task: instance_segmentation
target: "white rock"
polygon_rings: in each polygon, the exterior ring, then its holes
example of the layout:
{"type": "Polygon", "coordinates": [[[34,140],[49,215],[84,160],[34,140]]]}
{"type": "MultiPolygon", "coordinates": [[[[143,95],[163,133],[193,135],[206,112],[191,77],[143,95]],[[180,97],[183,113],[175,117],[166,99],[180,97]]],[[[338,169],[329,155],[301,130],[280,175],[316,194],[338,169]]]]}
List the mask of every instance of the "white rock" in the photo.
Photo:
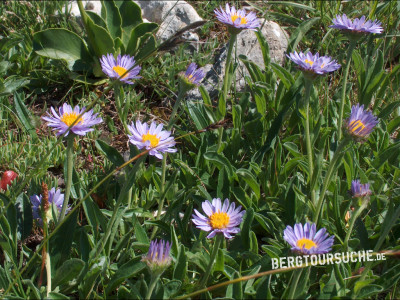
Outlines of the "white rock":
{"type": "MultiPolygon", "coordinates": [[[[285,58],[285,54],[288,44],[288,35],[277,23],[267,20],[261,30],[262,33],[269,45],[271,62],[282,64],[285,58]]],[[[237,44],[233,51],[237,56],[244,55],[251,61],[258,65],[262,71],[265,67],[260,45],[254,32],[250,30],[243,30],[237,37],[237,44]]],[[[214,64],[210,66],[208,65],[204,67],[206,74],[205,78],[202,83],[210,95],[215,95],[217,91],[218,86],[222,86],[223,79],[225,71],[225,67],[227,52],[227,44],[220,52],[215,59],[214,64]]],[[[248,76],[247,70],[238,58],[239,63],[238,70],[236,74],[236,87],[238,91],[242,90],[245,85],[244,76],[248,76]]],[[[189,96],[197,98],[201,97],[197,89],[192,91],[189,96]]],[[[261,24],[263,24],[265,20],[261,20],[261,24]]]]}
{"type": "MultiPolygon", "coordinates": [[[[85,10],[91,11],[99,15],[100,17],[101,13],[101,2],[99,1],[84,1],[86,0],[82,1],[85,10]]],[[[80,20],[81,17],[77,1],[72,1],[68,3],[67,9],[70,14],[80,20]]],[[[65,5],[62,10],[64,13],[65,9],[65,5]]]]}
{"type": "MultiPolygon", "coordinates": [[[[141,6],[143,18],[145,18],[152,22],[160,24],[160,27],[156,35],[163,41],[164,41],[186,26],[195,22],[203,20],[192,6],[185,1],[156,1],[152,0],[150,1],[143,0],[139,1],[134,1],[141,6]]],[[[192,32],[187,32],[182,36],[189,41],[198,41],[199,39],[198,35],[192,32]]]]}

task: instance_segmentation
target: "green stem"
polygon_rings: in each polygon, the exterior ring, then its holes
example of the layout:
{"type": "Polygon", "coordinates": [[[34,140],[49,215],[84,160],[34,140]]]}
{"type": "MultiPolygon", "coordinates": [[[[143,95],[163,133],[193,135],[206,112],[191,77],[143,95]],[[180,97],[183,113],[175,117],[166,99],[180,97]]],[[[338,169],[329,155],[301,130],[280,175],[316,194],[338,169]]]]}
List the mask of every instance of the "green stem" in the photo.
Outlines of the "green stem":
{"type": "Polygon", "coordinates": [[[309,109],[310,95],[312,87],[312,81],[307,79],[305,79],[305,92],[306,114],[305,126],[306,140],[306,144],[308,160],[309,168],[309,177],[311,196],[312,203],[316,204],[315,203],[315,192],[312,186],[313,170],[313,154],[311,142],[310,131],[310,116],[309,109]]]}
{"type": "Polygon", "coordinates": [[[152,274],[151,276],[151,280],[148,289],[145,299],[151,299],[151,296],[154,289],[159,279],[161,274],[152,274]]]}
{"type": "Polygon", "coordinates": [[[228,93],[229,80],[231,76],[230,75],[230,70],[232,54],[234,45],[236,42],[236,40],[237,34],[232,34],[229,42],[227,55],[225,67],[225,72],[223,90],[224,103],[226,106],[226,102],[228,93]]]}
{"type": "MultiPolygon", "coordinates": [[[[158,204],[158,209],[157,211],[156,220],[159,220],[161,215],[162,209],[164,202],[165,196],[164,194],[165,190],[166,170],[167,166],[166,162],[167,158],[167,154],[165,153],[164,152],[162,163],[162,172],[161,181],[160,196],[158,204]]],[[[177,99],[175,103],[167,126],[167,130],[170,130],[175,122],[175,117],[180,104],[185,95],[187,91],[187,90],[181,87],[179,91],[177,99]]],[[[158,227],[154,227],[153,231],[151,235],[151,239],[153,239],[157,233],[158,227]]]]}
{"type": "Polygon", "coordinates": [[[124,102],[123,96],[124,96],[123,86],[119,83],[118,82],[115,86],[114,90],[115,102],[117,110],[117,112],[126,132],[130,132],[127,126],[127,112],[129,104],[127,103],[125,104],[125,108],[123,104],[124,102]]]}
{"type": "Polygon", "coordinates": [[[342,125],[343,119],[344,107],[346,91],[347,82],[350,65],[351,63],[352,53],[356,45],[356,41],[352,40],[351,39],[347,55],[346,67],[345,69],[342,87],[342,91],[341,98],[339,114],[338,127],[338,139],[337,139],[339,142],[342,136],[342,125]]]}
{"type": "Polygon", "coordinates": [[[347,138],[340,142],[340,143],[334,154],[333,158],[330,162],[324,181],[322,191],[319,197],[314,217],[314,221],[318,226],[318,221],[321,210],[323,203],[324,197],[329,185],[331,178],[332,175],[336,167],[336,164],[339,159],[342,155],[342,152],[345,147],[351,140],[347,138]]]}
{"type": "Polygon", "coordinates": [[[66,154],[67,170],[66,187],[65,192],[64,199],[60,215],[58,222],[59,223],[64,219],[65,215],[68,205],[70,194],[72,183],[72,176],[74,163],[73,152],[74,135],[70,130],[69,134],[66,139],[67,139],[67,152],[66,154]]]}
{"type": "Polygon", "coordinates": [[[300,278],[302,273],[303,273],[303,269],[293,270],[293,276],[292,278],[290,290],[287,299],[294,299],[295,293],[298,283],[298,282],[300,278]]]}
{"type": "MultiPolygon", "coordinates": [[[[111,234],[112,229],[116,220],[117,214],[117,213],[122,202],[125,198],[124,196],[129,193],[130,187],[128,191],[125,183],[122,189],[118,198],[111,217],[105,233],[98,245],[94,258],[98,258],[97,257],[103,250],[111,234]]],[[[129,174],[129,176],[134,176],[138,169],[140,164],[143,162],[146,156],[141,156],[136,162],[129,174]]]]}
{"type": "Polygon", "coordinates": [[[348,242],[350,237],[356,220],[360,215],[362,211],[366,208],[368,202],[366,199],[362,199],[363,202],[359,207],[352,215],[349,223],[349,227],[345,237],[344,243],[344,247],[345,251],[347,250],[348,246],[348,242]]]}
{"type": "Polygon", "coordinates": [[[201,288],[206,285],[208,278],[211,272],[211,270],[214,264],[214,261],[218,252],[218,250],[224,239],[224,235],[222,233],[218,233],[216,237],[213,249],[210,256],[210,260],[204,275],[200,282],[199,287],[201,288]]]}
{"type": "Polygon", "coordinates": [[[187,91],[186,89],[182,88],[180,88],[177,99],[174,105],[172,113],[171,113],[169,121],[167,126],[167,130],[170,130],[175,122],[175,118],[176,114],[181,102],[185,95],[187,91]]]}

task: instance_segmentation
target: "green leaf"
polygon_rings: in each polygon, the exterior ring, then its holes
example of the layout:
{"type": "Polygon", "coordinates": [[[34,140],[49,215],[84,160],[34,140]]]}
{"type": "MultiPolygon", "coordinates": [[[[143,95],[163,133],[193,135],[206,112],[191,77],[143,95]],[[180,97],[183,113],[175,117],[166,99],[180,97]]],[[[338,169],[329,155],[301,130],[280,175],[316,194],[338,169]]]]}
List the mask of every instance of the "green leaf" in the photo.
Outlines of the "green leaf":
{"type": "MultiPolygon", "coordinates": [[[[21,281],[23,282],[22,283],[28,286],[31,290],[31,297],[35,299],[41,299],[40,292],[39,290],[30,279],[25,279],[21,281]]],[[[5,289],[9,286],[8,285],[3,287],[0,283],[0,287],[5,289]]],[[[1,274],[0,276],[1,278],[1,274]]]]}
{"type": "Polygon", "coordinates": [[[204,158],[212,162],[219,168],[225,168],[228,174],[229,179],[237,178],[237,176],[235,172],[233,167],[228,159],[222,154],[220,154],[214,151],[209,151],[204,154],[204,158]]]}
{"type": "Polygon", "coordinates": [[[378,169],[388,160],[398,156],[398,152],[400,147],[400,142],[397,142],[391,145],[387,148],[379,153],[375,159],[373,160],[372,164],[374,167],[374,168],[378,169]]]}
{"type": "Polygon", "coordinates": [[[256,178],[255,177],[249,170],[240,168],[236,170],[236,174],[240,177],[244,179],[245,181],[254,192],[258,199],[260,196],[260,186],[257,182],[256,178]]]}
{"type": "Polygon", "coordinates": [[[137,48],[140,50],[136,53],[135,58],[136,59],[138,63],[143,61],[153,53],[156,49],[156,41],[155,36],[150,33],[146,34],[140,38],[139,43],[139,47],[137,48]]]}
{"type": "Polygon", "coordinates": [[[96,13],[92,11],[86,11],[86,14],[92,19],[95,24],[99,26],[105,28],[103,29],[107,29],[107,26],[104,20],[96,13]]]}
{"type": "Polygon", "coordinates": [[[48,295],[48,299],[53,299],[57,300],[59,299],[63,300],[65,299],[69,299],[71,298],[67,296],[57,292],[50,292],[48,295]]]}
{"type": "Polygon", "coordinates": [[[141,10],[139,6],[134,2],[130,0],[126,1],[124,1],[120,7],[119,11],[122,19],[122,40],[126,46],[128,42],[132,35],[132,30],[140,24],[144,23],[143,22],[141,14],[141,10]]]}
{"type": "Polygon", "coordinates": [[[105,55],[109,53],[115,53],[114,42],[111,36],[107,30],[100,26],[95,24],[90,18],[87,18],[87,26],[88,36],[90,41],[90,45],[93,49],[95,54],[98,59],[105,55]]]}
{"type": "Polygon", "coordinates": [[[91,56],[85,43],[78,35],[65,29],[46,29],[46,30],[35,33],[33,37],[33,49],[37,54],[54,59],[63,59],[67,61],[69,66],[69,69],[73,71],[87,71],[91,69],[92,56],[91,56]]]}
{"type": "Polygon", "coordinates": [[[14,103],[14,108],[18,117],[18,118],[24,127],[28,132],[30,134],[34,141],[37,141],[37,136],[35,128],[32,124],[31,122],[32,118],[30,112],[25,105],[22,98],[23,98],[23,94],[16,92],[15,91],[14,96],[14,100],[13,105],[14,103]]]}
{"type": "MultiPolygon", "coordinates": [[[[371,296],[374,295],[378,295],[382,290],[383,292],[383,288],[379,285],[368,283],[366,286],[362,287],[358,293],[357,299],[367,299],[371,296]]],[[[357,285],[358,281],[356,284],[357,285]]]]}
{"type": "Polygon", "coordinates": [[[18,231],[17,233],[18,239],[23,240],[27,238],[30,234],[32,229],[33,222],[32,209],[31,201],[25,193],[22,193],[17,197],[15,207],[16,205],[17,219],[17,223],[18,231]]]}
{"type": "Polygon", "coordinates": [[[174,268],[173,274],[173,278],[178,280],[183,281],[187,275],[187,265],[188,267],[187,257],[185,253],[185,249],[184,245],[180,245],[178,254],[177,261],[174,268]]]}
{"type": "Polygon", "coordinates": [[[164,293],[163,295],[163,299],[173,299],[175,295],[176,296],[179,291],[182,284],[181,281],[176,280],[172,280],[163,285],[163,289],[164,293]]]}
{"type": "Polygon", "coordinates": [[[21,88],[27,85],[30,81],[24,78],[22,78],[16,75],[10,75],[12,76],[7,77],[4,82],[0,83],[0,96],[7,96],[15,92],[21,88]]]}
{"type": "Polygon", "coordinates": [[[247,208],[246,211],[242,225],[241,234],[241,239],[244,246],[246,250],[250,249],[250,235],[251,227],[254,217],[254,212],[253,208],[249,207],[251,208],[247,208]]]}
{"type": "Polygon", "coordinates": [[[120,13],[115,4],[113,0],[109,0],[107,1],[103,1],[101,2],[102,6],[105,10],[106,17],[105,18],[108,30],[112,38],[114,39],[118,37],[121,38],[122,34],[122,30],[121,25],[122,25],[122,21],[120,13]]]}
{"type": "Polygon", "coordinates": [[[91,292],[96,282],[96,280],[101,273],[105,272],[106,269],[108,264],[108,259],[106,256],[102,256],[91,266],[89,270],[84,277],[80,285],[79,286],[79,295],[80,299],[87,299],[91,292]]]}
{"type": "Polygon", "coordinates": [[[136,54],[138,50],[140,42],[144,44],[144,40],[141,40],[141,38],[145,37],[146,34],[154,32],[158,27],[159,26],[155,23],[141,23],[135,27],[131,33],[129,40],[129,41],[123,43],[127,45],[126,48],[126,53],[132,55],[136,54]]]}
{"type": "Polygon", "coordinates": [[[290,38],[288,43],[288,47],[286,53],[289,53],[293,51],[297,48],[298,44],[304,36],[311,28],[314,24],[320,20],[320,17],[316,17],[314,18],[308,19],[299,25],[298,27],[293,33],[290,38]]]}
{"type": "Polygon", "coordinates": [[[109,145],[105,142],[101,140],[96,140],[95,145],[98,150],[105,155],[107,159],[108,159],[117,167],[125,163],[125,162],[122,156],[118,151],[118,150],[113,147],[109,145]]]}
{"type": "Polygon", "coordinates": [[[110,281],[107,285],[106,289],[106,293],[107,295],[114,291],[116,287],[120,285],[122,282],[143,270],[146,266],[145,262],[140,261],[140,257],[136,258],[138,259],[133,259],[129,261],[120,267],[118,269],[114,275],[112,276],[110,281]]]}
{"type": "Polygon", "coordinates": [[[56,274],[52,280],[52,285],[55,287],[66,284],[70,281],[77,280],[78,276],[84,267],[85,266],[85,262],[81,260],[76,258],[72,258],[72,259],[65,261],[61,266],[61,267],[56,270],[56,274]]]}
{"type": "Polygon", "coordinates": [[[77,223],[78,209],[70,215],[68,217],[59,228],[59,229],[51,239],[50,238],[49,245],[51,261],[51,264],[55,269],[58,268],[59,263],[63,262],[67,257],[70,257],[71,253],[70,251],[72,244],[73,239],[75,230],[77,223]]]}
{"type": "Polygon", "coordinates": [[[143,243],[149,245],[150,243],[145,230],[144,228],[137,219],[135,214],[133,214],[132,217],[132,222],[134,223],[135,231],[135,235],[138,242],[143,243]]]}

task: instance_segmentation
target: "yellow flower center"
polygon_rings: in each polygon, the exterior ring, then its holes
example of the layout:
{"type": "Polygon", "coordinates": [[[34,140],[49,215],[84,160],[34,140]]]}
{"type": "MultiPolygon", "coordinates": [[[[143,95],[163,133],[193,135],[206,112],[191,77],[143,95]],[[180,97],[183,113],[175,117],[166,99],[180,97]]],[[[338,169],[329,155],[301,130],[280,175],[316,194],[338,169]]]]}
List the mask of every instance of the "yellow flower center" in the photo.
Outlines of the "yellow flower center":
{"type": "Polygon", "coordinates": [[[324,68],[325,64],[323,64],[319,67],[324,68]]]}
{"type": "Polygon", "coordinates": [[[365,125],[359,120],[353,120],[350,124],[350,130],[353,132],[357,131],[360,127],[362,131],[363,130],[365,129],[365,125]]]}
{"type": "MultiPolygon", "coordinates": [[[[69,126],[77,119],[78,115],[77,113],[73,112],[69,113],[64,113],[61,118],[61,121],[67,125],[68,126],[69,126]]],[[[82,122],[83,125],[83,121],[82,118],[78,118],[80,119],[73,125],[75,126],[82,122]]]]}
{"type": "Polygon", "coordinates": [[[124,68],[120,66],[114,66],[113,69],[119,76],[120,77],[124,78],[130,73],[127,73],[125,72],[127,72],[127,69],[124,68]],[[123,74],[125,74],[126,73],[126,74],[127,75],[122,76],[123,74]]]}
{"type": "MultiPolygon", "coordinates": [[[[306,58],[305,63],[306,63],[310,65],[311,67],[314,63],[314,62],[307,59],[306,58]]],[[[321,65],[321,67],[322,67],[322,66],[321,65]]]]}
{"type": "Polygon", "coordinates": [[[303,238],[297,241],[297,246],[301,249],[303,249],[303,247],[308,250],[312,248],[312,247],[316,247],[317,245],[314,243],[315,242],[309,239],[303,238]]]}
{"type": "Polygon", "coordinates": [[[148,130],[147,134],[142,135],[142,142],[150,141],[150,143],[151,147],[155,147],[159,144],[160,138],[159,138],[155,135],[149,133],[149,131],[148,130]]]}
{"type": "Polygon", "coordinates": [[[218,211],[219,212],[214,213],[210,216],[210,220],[209,223],[213,229],[222,229],[227,227],[229,223],[230,219],[229,215],[227,213],[218,211]]]}
{"type": "Polygon", "coordinates": [[[247,19],[244,17],[240,17],[237,15],[232,15],[231,18],[232,22],[235,22],[237,18],[241,18],[241,20],[240,25],[247,24],[247,19]]]}

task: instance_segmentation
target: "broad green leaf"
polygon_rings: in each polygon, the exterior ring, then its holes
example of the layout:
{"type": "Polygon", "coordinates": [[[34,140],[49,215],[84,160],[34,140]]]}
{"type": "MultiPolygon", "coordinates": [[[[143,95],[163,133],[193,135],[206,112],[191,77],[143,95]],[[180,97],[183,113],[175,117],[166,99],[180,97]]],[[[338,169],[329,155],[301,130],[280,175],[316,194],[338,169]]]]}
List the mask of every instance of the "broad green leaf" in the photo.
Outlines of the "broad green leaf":
{"type": "Polygon", "coordinates": [[[15,207],[16,205],[17,219],[17,225],[18,229],[17,236],[18,234],[18,239],[23,240],[24,240],[30,235],[32,228],[33,222],[32,209],[32,205],[30,200],[26,194],[22,193],[17,197],[15,207]]]}
{"type": "Polygon", "coordinates": [[[14,100],[13,102],[15,111],[18,118],[24,127],[28,132],[35,142],[36,140],[37,142],[37,136],[35,128],[31,123],[32,117],[30,112],[27,108],[24,103],[25,98],[22,93],[15,92],[14,95],[14,100]]]}
{"type": "Polygon", "coordinates": [[[174,267],[173,276],[173,278],[178,280],[183,281],[187,275],[187,265],[188,267],[187,257],[185,253],[185,249],[184,245],[180,245],[178,254],[177,261],[174,267]]]}
{"type": "Polygon", "coordinates": [[[127,45],[130,38],[131,38],[132,34],[132,29],[136,27],[143,22],[141,14],[141,10],[139,6],[134,2],[130,0],[126,1],[123,1],[123,2],[119,9],[122,21],[122,39],[125,45],[127,45]]]}
{"type": "Polygon", "coordinates": [[[241,233],[241,238],[243,245],[244,246],[246,250],[250,249],[250,234],[252,223],[254,216],[254,212],[253,208],[249,207],[251,208],[247,208],[242,224],[241,233]]]}
{"type": "Polygon", "coordinates": [[[313,17],[315,18],[308,19],[302,23],[298,27],[292,34],[290,38],[288,43],[288,47],[286,52],[289,53],[295,50],[296,49],[298,44],[309,30],[310,30],[313,25],[320,20],[320,17],[313,17]]]}
{"type": "Polygon", "coordinates": [[[121,38],[122,34],[122,21],[120,13],[118,9],[113,0],[109,0],[107,1],[103,1],[101,2],[102,6],[105,10],[105,16],[106,14],[105,20],[108,30],[112,38],[115,39],[118,37],[121,38]]]}
{"type": "Polygon", "coordinates": [[[249,170],[240,168],[236,170],[236,174],[240,177],[244,179],[245,181],[254,192],[258,199],[260,196],[260,186],[257,182],[256,178],[255,177],[249,170]]]}
{"type": "Polygon", "coordinates": [[[3,96],[7,96],[17,91],[21,88],[27,85],[30,81],[25,78],[22,78],[16,75],[11,75],[4,80],[4,82],[0,83],[0,97],[3,96]]]}
{"type": "Polygon", "coordinates": [[[107,295],[114,291],[117,286],[118,286],[124,281],[128,278],[138,273],[143,270],[146,266],[145,262],[140,261],[141,257],[137,257],[140,259],[133,259],[129,261],[120,267],[118,269],[115,274],[111,277],[110,281],[107,285],[106,289],[106,293],[107,295]]]}
{"type": "Polygon", "coordinates": [[[56,274],[52,280],[52,286],[56,287],[62,285],[66,284],[70,281],[77,280],[78,276],[84,267],[85,266],[85,262],[79,259],[75,258],[71,258],[71,259],[66,261],[56,270],[56,274]]]}
{"type": "Polygon", "coordinates": [[[100,26],[95,24],[90,18],[87,18],[87,33],[90,41],[90,45],[93,49],[95,54],[98,59],[105,55],[109,53],[115,53],[114,44],[113,40],[111,36],[107,30],[100,26]]]}
{"type": "Polygon", "coordinates": [[[35,33],[33,37],[33,49],[37,54],[54,59],[63,59],[67,61],[71,71],[87,71],[91,69],[92,56],[91,56],[85,43],[78,35],[65,29],[46,29],[46,30],[35,33]]]}
{"type": "Polygon", "coordinates": [[[234,168],[231,164],[229,160],[221,153],[222,154],[213,151],[209,151],[204,154],[204,158],[214,163],[219,168],[225,168],[228,174],[228,176],[230,180],[233,178],[237,178],[237,176],[234,170],[234,168]]]}
{"type": "Polygon", "coordinates": [[[121,154],[116,149],[109,145],[105,142],[101,140],[96,140],[95,145],[98,150],[105,155],[107,159],[108,159],[117,167],[121,165],[125,162],[121,154]]]}
{"type": "Polygon", "coordinates": [[[85,275],[79,287],[79,297],[82,299],[87,299],[89,295],[90,295],[93,288],[99,275],[105,271],[107,267],[108,263],[108,258],[104,256],[102,256],[93,264],[85,275]]]}
{"type": "Polygon", "coordinates": [[[158,27],[159,26],[155,23],[142,23],[138,25],[131,31],[131,32],[129,40],[123,43],[126,45],[126,54],[128,54],[133,55],[137,53],[139,46],[140,42],[144,43],[145,41],[140,39],[143,37],[147,34],[150,33],[154,32],[158,27]]]}

